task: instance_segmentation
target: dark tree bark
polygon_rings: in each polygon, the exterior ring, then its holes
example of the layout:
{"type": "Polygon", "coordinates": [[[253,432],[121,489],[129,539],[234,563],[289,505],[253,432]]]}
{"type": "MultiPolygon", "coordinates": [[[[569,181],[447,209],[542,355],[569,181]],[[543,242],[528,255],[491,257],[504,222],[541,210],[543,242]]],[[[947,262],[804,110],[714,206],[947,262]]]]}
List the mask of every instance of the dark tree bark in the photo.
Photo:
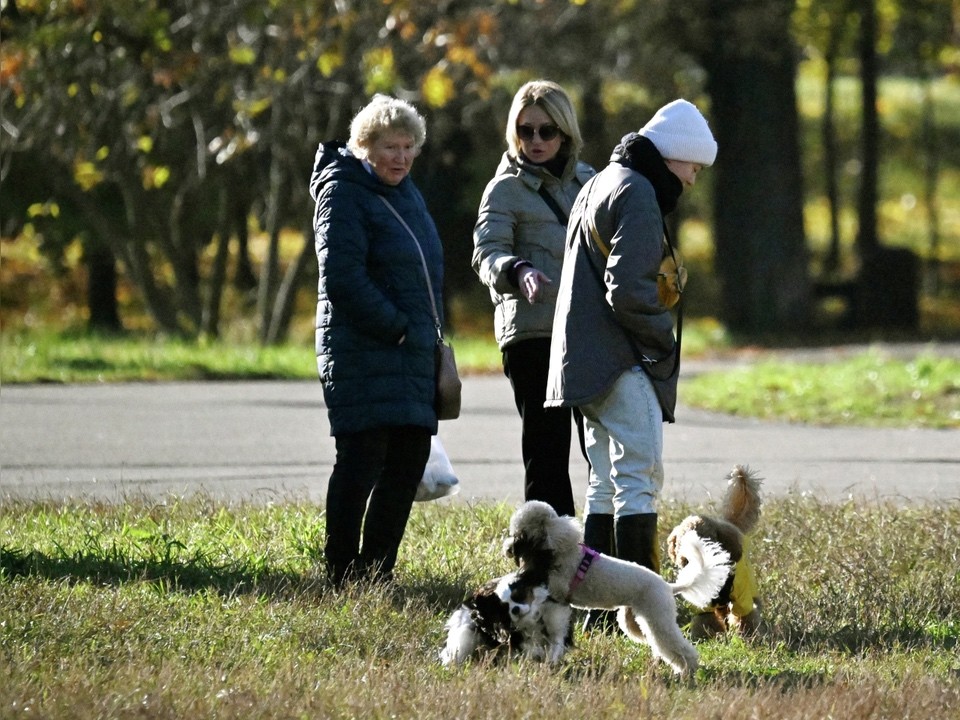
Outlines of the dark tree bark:
{"type": "Polygon", "coordinates": [[[212,270],[208,284],[206,299],[201,326],[201,333],[212,338],[219,337],[222,296],[226,280],[231,228],[227,206],[227,189],[222,187],[219,193],[218,210],[218,229],[215,240],[217,246],[212,270]]]}
{"type": "Polygon", "coordinates": [[[314,242],[312,234],[312,218],[304,229],[304,243],[295,261],[288,267],[278,290],[270,320],[270,324],[266,337],[266,344],[278,344],[283,342],[287,339],[295,308],[297,292],[306,273],[308,265],[314,257],[314,242]]]}
{"type": "Polygon", "coordinates": [[[862,89],[861,146],[862,165],[858,204],[859,227],[856,242],[861,262],[856,302],[858,326],[869,328],[888,328],[915,329],[919,322],[918,296],[919,292],[919,259],[913,251],[903,248],[889,248],[882,245],[878,236],[877,220],[880,126],[877,102],[878,62],[876,48],[877,26],[875,0],[860,0],[861,19],[859,41],[860,70],[862,89]]]}
{"type": "Polygon", "coordinates": [[[802,174],[798,142],[798,119],[794,86],[795,62],[786,22],[776,38],[768,38],[765,51],[744,55],[740,45],[723,41],[715,45],[708,71],[707,87],[712,100],[711,119],[719,146],[714,182],[715,240],[716,264],[722,287],[722,317],[734,332],[777,332],[799,330],[808,325],[811,293],[803,226],[802,174]]]}
{"type": "Polygon", "coordinates": [[[795,89],[797,53],[791,34],[792,0],[692,0],[669,4],[670,27],[686,51],[696,58],[706,74],[706,88],[711,101],[706,113],[720,148],[715,167],[709,170],[713,186],[715,266],[720,286],[720,317],[733,332],[749,334],[803,331],[810,323],[812,294],[803,222],[803,188],[799,141],[799,121],[795,89]]]}
{"type": "Polygon", "coordinates": [[[87,270],[87,301],[89,313],[88,328],[93,331],[113,333],[118,333],[123,330],[117,297],[118,277],[115,257],[107,244],[95,239],[87,239],[84,243],[84,258],[87,270]]]}
{"type": "Polygon", "coordinates": [[[821,135],[823,146],[823,162],[825,182],[825,193],[828,201],[830,229],[828,252],[824,262],[824,269],[827,274],[834,274],[840,267],[840,237],[839,220],[840,204],[837,174],[838,162],[837,140],[834,123],[834,84],[840,37],[839,23],[835,23],[831,28],[824,60],[827,68],[824,89],[824,110],[821,127],[821,135]]]}
{"type": "Polygon", "coordinates": [[[859,44],[860,74],[862,87],[861,150],[861,171],[858,204],[859,227],[857,237],[857,245],[862,261],[867,262],[880,246],[877,234],[877,209],[879,142],[879,120],[877,104],[877,85],[878,73],[876,49],[876,23],[875,0],[861,0],[860,5],[861,10],[859,44]]]}

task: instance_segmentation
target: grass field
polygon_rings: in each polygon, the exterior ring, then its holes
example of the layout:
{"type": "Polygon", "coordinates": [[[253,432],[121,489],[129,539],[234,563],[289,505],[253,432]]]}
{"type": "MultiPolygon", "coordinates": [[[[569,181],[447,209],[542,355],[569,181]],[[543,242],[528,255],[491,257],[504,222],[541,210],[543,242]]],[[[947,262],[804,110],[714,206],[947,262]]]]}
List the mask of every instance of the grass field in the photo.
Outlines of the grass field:
{"type": "MultiPolygon", "coordinates": [[[[0,518],[0,716],[80,720],[96,718],[574,718],[847,719],[960,718],[960,506],[826,505],[796,496],[769,502],[753,544],[767,626],[764,636],[747,641],[732,637],[699,644],[702,665],[693,683],[680,682],[642,646],[617,635],[576,636],[576,647],[556,670],[532,663],[476,664],[450,670],[437,663],[445,619],[469,589],[510,569],[499,550],[511,508],[433,503],[415,507],[392,588],[353,587],[337,594],[325,586],[319,564],[324,515],[321,509],[297,503],[223,506],[200,498],[156,504],[82,505],[4,503],[0,518]]],[[[662,535],[691,508],[670,503],[660,511],[662,535]]],[[[691,610],[680,602],[679,621],[688,622],[691,610]]]]}
{"type": "MultiPolygon", "coordinates": [[[[677,680],[642,647],[618,635],[577,636],[577,646],[557,670],[524,662],[446,670],[436,661],[445,619],[468,590],[510,568],[498,551],[512,507],[439,503],[415,506],[393,588],[355,587],[338,594],[326,587],[321,568],[324,508],[289,500],[265,506],[219,504],[200,498],[150,504],[133,498],[119,505],[3,502],[0,514],[0,717],[86,718],[495,718],[510,717],[737,718],[960,718],[960,506],[829,505],[804,496],[770,500],[754,544],[768,631],[759,639],[724,638],[699,645],[703,666],[692,684],[677,680]]],[[[960,427],[960,363],[928,354],[901,361],[877,349],[852,358],[814,365],[772,360],[754,349],[741,370],[703,375],[683,381],[683,400],[739,414],[807,421],[933,427],[960,427]]],[[[2,337],[3,382],[101,382],[132,380],[315,377],[310,347],[269,348],[140,339],[8,333],[2,337]]],[[[464,372],[498,372],[499,354],[488,340],[455,340],[464,372]]],[[[704,325],[686,347],[738,353],[712,325],[704,325]]],[[[668,503],[661,511],[663,534],[692,508],[668,503]]],[[[679,622],[687,623],[691,609],[680,604],[679,622]]]]}

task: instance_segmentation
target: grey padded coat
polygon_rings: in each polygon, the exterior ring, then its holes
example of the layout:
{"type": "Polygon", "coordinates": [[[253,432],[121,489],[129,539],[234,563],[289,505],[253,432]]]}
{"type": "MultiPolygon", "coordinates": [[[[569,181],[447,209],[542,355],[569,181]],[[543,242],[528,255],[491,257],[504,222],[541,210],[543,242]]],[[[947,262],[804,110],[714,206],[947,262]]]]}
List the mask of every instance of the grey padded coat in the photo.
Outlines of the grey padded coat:
{"type": "Polygon", "coordinates": [[[667,381],[654,383],[666,420],[673,423],[677,376],[671,373],[676,358],[672,314],[658,301],[657,276],[664,249],[663,219],[651,182],[638,172],[613,161],[584,187],[572,212],[554,326],[545,407],[580,406],[601,398],[624,371],[641,363],[638,354],[661,361],[657,366],[667,381]],[[591,218],[611,251],[606,258],[591,237],[585,218],[591,218]]]}
{"type": "Polygon", "coordinates": [[[487,185],[482,198],[474,231],[474,250],[471,263],[482,283],[488,287],[495,309],[495,337],[501,350],[509,344],[525,339],[550,337],[563,257],[566,229],[538,192],[542,185],[565,213],[569,214],[578,192],[595,171],[586,163],[569,161],[559,179],[543,168],[504,153],[495,175],[487,185]],[[511,269],[520,259],[528,261],[553,281],[546,286],[543,300],[531,305],[508,278],[511,269]]]}

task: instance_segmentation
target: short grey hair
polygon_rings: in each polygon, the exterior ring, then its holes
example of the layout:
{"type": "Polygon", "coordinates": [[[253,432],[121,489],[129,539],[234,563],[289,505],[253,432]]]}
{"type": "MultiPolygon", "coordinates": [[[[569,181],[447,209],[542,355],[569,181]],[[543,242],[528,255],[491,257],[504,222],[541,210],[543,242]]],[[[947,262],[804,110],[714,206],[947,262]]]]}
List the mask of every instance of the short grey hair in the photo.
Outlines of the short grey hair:
{"type": "Polygon", "coordinates": [[[351,122],[348,146],[355,156],[365,160],[369,151],[378,139],[387,132],[404,132],[412,137],[418,151],[426,140],[426,121],[411,104],[403,100],[377,93],[372,100],[355,115],[351,122]]]}
{"type": "Polygon", "coordinates": [[[563,149],[569,157],[578,158],[583,146],[583,142],[572,101],[564,89],[556,83],[548,80],[535,80],[526,83],[515,93],[508,117],[505,135],[510,154],[514,157],[519,157],[521,150],[516,128],[519,115],[526,107],[537,105],[545,111],[565,136],[563,149]]]}

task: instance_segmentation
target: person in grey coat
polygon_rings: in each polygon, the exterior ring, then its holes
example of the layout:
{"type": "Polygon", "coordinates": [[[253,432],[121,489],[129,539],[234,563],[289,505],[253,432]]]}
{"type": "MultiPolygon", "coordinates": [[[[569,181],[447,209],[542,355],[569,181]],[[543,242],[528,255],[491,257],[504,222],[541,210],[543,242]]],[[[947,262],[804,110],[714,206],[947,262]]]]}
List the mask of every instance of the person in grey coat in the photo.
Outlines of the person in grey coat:
{"type": "Polygon", "coordinates": [[[422,196],[408,176],[414,160],[425,140],[425,122],[415,109],[404,101],[378,95],[352,119],[349,142],[326,142],[319,147],[309,188],[316,202],[314,226],[319,273],[315,355],[337,453],[326,496],[325,560],[329,579],[338,587],[350,578],[390,579],[414,498],[430,452],[431,437],[439,428],[434,405],[436,326],[424,266],[415,241],[383,201],[387,200],[411,228],[421,246],[438,308],[442,308],[443,260],[440,239],[422,196]]]}
{"type": "Polygon", "coordinates": [[[718,148],[706,121],[694,104],[678,99],[662,107],[640,131],[627,134],[613,151],[610,163],[585,186],[572,210],[553,330],[546,403],[547,407],[578,407],[583,414],[590,473],[584,520],[586,538],[612,538],[605,547],[594,548],[659,571],[657,544],[657,500],[663,484],[663,421],[674,421],[678,362],[672,315],[660,299],[657,286],[661,262],[667,253],[665,216],[673,210],[684,188],[694,186],[698,172],[714,162],[718,148]]]}
{"type": "Polygon", "coordinates": [[[573,106],[566,92],[554,82],[539,80],[526,83],[515,93],[506,126],[507,150],[483,194],[474,231],[473,268],[489,290],[494,306],[494,332],[502,355],[504,372],[511,384],[522,427],[521,448],[525,472],[525,500],[544,500],[561,515],[576,515],[568,466],[571,437],[571,409],[565,408],[545,409],[544,405],[551,332],[569,211],[581,187],[594,173],[593,168],[578,159],[582,141],[573,106]]]}

